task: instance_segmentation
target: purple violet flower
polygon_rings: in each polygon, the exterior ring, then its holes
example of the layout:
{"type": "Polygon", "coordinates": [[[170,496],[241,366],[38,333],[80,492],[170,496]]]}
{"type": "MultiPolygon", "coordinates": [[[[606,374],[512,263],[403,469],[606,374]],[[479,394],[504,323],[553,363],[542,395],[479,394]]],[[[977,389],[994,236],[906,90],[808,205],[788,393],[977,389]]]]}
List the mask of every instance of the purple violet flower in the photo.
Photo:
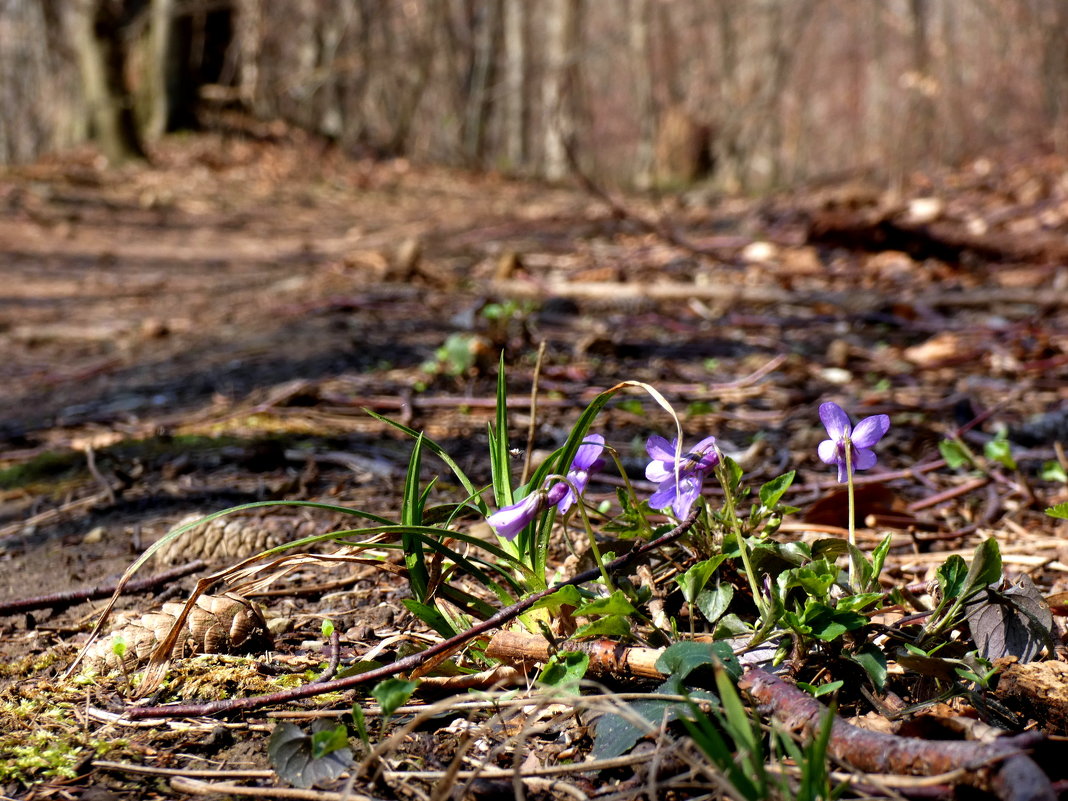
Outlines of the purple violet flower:
{"type": "Polygon", "coordinates": [[[890,418],[884,414],[870,416],[860,421],[856,426],[852,428],[848,415],[839,405],[833,402],[826,402],[819,407],[819,416],[830,438],[821,442],[818,448],[818,456],[824,463],[837,465],[839,483],[846,483],[849,479],[846,456],[847,448],[850,449],[850,463],[853,471],[869,469],[877,463],[877,456],[871,448],[885,435],[890,426],[890,418]]]}
{"type": "Polygon", "coordinates": [[[604,464],[601,454],[604,449],[604,437],[599,434],[589,434],[578,448],[567,475],[567,481],[557,480],[549,489],[541,488],[514,504],[501,508],[486,519],[500,536],[511,540],[548,506],[556,505],[562,515],[576,502],[575,489],[580,494],[584,491],[593,472],[602,468],[604,464]]]}
{"type": "Polygon", "coordinates": [[[646,478],[659,486],[649,500],[650,508],[664,509],[670,506],[675,517],[681,520],[685,518],[702,491],[704,479],[718,464],[720,457],[715,445],[715,437],[708,437],[702,440],[690,451],[683,451],[680,459],[676,461],[677,440],[668,442],[665,438],[655,435],[647,440],[646,449],[652,460],[646,468],[646,478]]]}
{"type": "Polygon", "coordinates": [[[549,491],[549,503],[557,503],[559,514],[565,514],[576,501],[576,492],[581,495],[589,482],[591,474],[604,467],[605,462],[601,455],[604,449],[604,437],[599,434],[588,434],[577,450],[567,475],[568,482],[561,482],[553,486],[549,491]],[[561,486],[566,491],[558,500],[555,496],[561,486]]]}
{"type": "Polygon", "coordinates": [[[512,541],[547,505],[547,494],[545,490],[539,489],[516,503],[502,508],[488,517],[487,520],[499,536],[512,541]]]}

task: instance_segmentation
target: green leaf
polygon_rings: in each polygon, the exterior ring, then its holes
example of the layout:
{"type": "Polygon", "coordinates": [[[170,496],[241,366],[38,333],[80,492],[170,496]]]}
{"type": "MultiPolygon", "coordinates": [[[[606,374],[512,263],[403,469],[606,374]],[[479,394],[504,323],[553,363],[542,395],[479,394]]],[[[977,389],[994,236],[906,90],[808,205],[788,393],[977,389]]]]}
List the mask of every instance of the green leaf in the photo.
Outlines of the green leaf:
{"type": "Polygon", "coordinates": [[[955,598],[960,596],[964,588],[969,566],[961,556],[953,554],[936,570],[936,580],[943,598],[955,598]]]}
{"type": "Polygon", "coordinates": [[[353,760],[352,753],[347,744],[339,741],[344,735],[344,725],[336,727],[326,720],[317,720],[311,725],[312,735],[307,734],[295,724],[283,723],[276,726],[268,743],[268,755],[270,762],[281,779],[296,787],[307,788],[334,780],[349,767],[353,760]],[[332,745],[336,746],[318,756],[313,755],[313,742],[319,743],[315,748],[322,749],[332,745]]]}
{"type": "Polygon", "coordinates": [[[774,509],[776,505],[791,485],[796,475],[796,471],[789,471],[789,472],[771,480],[762,485],[759,490],[759,496],[762,505],[769,510],[774,509]]]}
{"type": "Polygon", "coordinates": [[[1002,561],[998,544],[994,538],[988,538],[979,544],[976,548],[964,582],[963,596],[969,596],[1000,579],[1002,574],[1002,561]]]}
{"type": "Polygon", "coordinates": [[[812,543],[811,552],[813,558],[827,558],[832,560],[844,555],[848,552],[848,541],[841,538],[823,538],[812,543]]]}
{"type": "Polygon", "coordinates": [[[657,660],[655,664],[656,669],[680,682],[689,676],[692,671],[700,666],[721,664],[733,678],[741,677],[741,666],[730,644],[723,641],[706,642],[690,641],[682,641],[667,647],[657,660]]]}
{"type": "Polygon", "coordinates": [[[1044,481],[1068,483],[1068,473],[1059,461],[1051,460],[1044,463],[1039,472],[1039,477],[1044,481]]]}
{"type": "Polygon", "coordinates": [[[401,601],[405,608],[416,617],[445,638],[449,638],[457,633],[448,619],[433,603],[429,604],[420,603],[414,599],[406,598],[401,601]]]}
{"type": "Polygon", "coordinates": [[[542,598],[531,606],[531,611],[539,609],[547,609],[554,614],[558,613],[563,606],[578,608],[584,601],[582,594],[574,585],[567,585],[542,598]]]}
{"type": "Polygon", "coordinates": [[[881,573],[892,543],[893,538],[893,534],[887,534],[880,543],[874,550],[872,554],[872,576],[874,580],[877,580],[881,573]]]}
{"type": "Polygon", "coordinates": [[[826,641],[834,640],[846,632],[860,628],[868,623],[868,619],[863,615],[850,611],[839,611],[820,603],[810,603],[805,609],[800,620],[811,629],[812,634],[819,639],[826,641]]]}
{"type": "Polygon", "coordinates": [[[1068,519],[1068,501],[1049,507],[1045,508],[1045,514],[1051,517],[1059,519],[1068,519]]]}
{"type": "Polygon", "coordinates": [[[860,611],[864,609],[884,597],[882,592],[868,592],[844,597],[838,600],[836,604],[836,609],[842,611],[860,611]]]}
{"type": "Polygon", "coordinates": [[[1011,452],[1011,446],[1006,437],[1006,432],[1003,430],[998,433],[994,439],[987,441],[984,447],[984,454],[988,460],[1000,463],[1008,469],[1013,470],[1017,470],[1017,464],[1011,452]]]}
{"type": "Polygon", "coordinates": [[[576,639],[589,638],[597,636],[617,638],[629,638],[632,634],[630,619],[621,615],[609,615],[578,627],[573,635],[576,639]]]}
{"type": "Polygon", "coordinates": [[[737,462],[728,456],[722,454],[722,468],[725,472],[729,489],[732,494],[736,493],[740,484],[744,471],[737,462]]]}
{"type": "Polygon", "coordinates": [[[734,596],[734,589],[732,585],[725,583],[718,585],[715,589],[707,590],[700,592],[694,602],[695,605],[709,623],[714,625],[726,612],[734,596]]]}
{"type": "Polygon", "coordinates": [[[332,752],[349,746],[347,730],[343,723],[334,728],[313,732],[311,739],[311,754],[313,759],[320,759],[332,752]]]}
{"type": "Polygon", "coordinates": [[[353,722],[359,737],[365,748],[370,748],[370,739],[366,723],[366,718],[361,705],[357,702],[352,705],[352,714],[353,722]]]}
{"type": "Polygon", "coordinates": [[[389,678],[379,683],[372,689],[371,694],[379,704],[383,718],[388,718],[401,706],[407,702],[419,685],[417,681],[411,681],[395,678],[389,678]]]}
{"type": "Polygon", "coordinates": [[[727,557],[723,554],[719,554],[711,558],[696,563],[680,575],[674,578],[682,592],[684,600],[688,603],[693,603],[699,594],[705,587],[716,569],[727,557]]]}
{"type": "Polygon", "coordinates": [[[321,633],[324,638],[330,638],[332,635],[335,629],[333,622],[329,618],[324,618],[321,624],[321,633]]]}
{"type": "Polygon", "coordinates": [[[577,608],[574,614],[578,616],[609,615],[620,615],[625,616],[634,614],[636,610],[621,590],[615,590],[611,595],[590,601],[577,608]]]}
{"type": "MultiPolygon", "coordinates": [[[[401,507],[401,524],[406,527],[422,526],[423,495],[420,491],[419,479],[423,438],[421,433],[416,440],[408,466],[406,474],[401,507]]],[[[422,548],[422,540],[405,531],[400,536],[412,594],[420,603],[426,600],[429,579],[422,548]]]]}
{"type": "Polygon", "coordinates": [[[507,384],[503,350],[499,359],[496,393],[496,409],[495,424],[489,426],[490,464],[494,498],[498,508],[511,505],[515,502],[511,480],[511,462],[509,450],[508,431],[507,384]]]}
{"type": "Polygon", "coordinates": [[[885,687],[887,676],[887,659],[882,650],[873,644],[869,643],[864,645],[848,656],[851,659],[862,667],[876,689],[881,692],[885,687]]]}
{"type": "Polygon", "coordinates": [[[949,467],[955,469],[971,463],[971,456],[962,445],[954,440],[946,440],[939,441],[939,451],[949,467]]]}
{"type": "Polygon", "coordinates": [[[578,685],[586,673],[589,663],[589,655],[581,652],[567,651],[554,654],[548,659],[536,682],[540,685],[578,693],[578,685]]]}
{"type": "MultiPolygon", "coordinates": [[[[606,714],[598,718],[594,726],[594,741],[592,756],[599,759],[617,757],[631,749],[643,735],[679,718],[682,712],[689,708],[688,704],[658,700],[635,701],[629,705],[631,711],[648,723],[642,728],[620,715],[606,714]]],[[[655,690],[656,694],[671,695],[688,694],[690,698],[718,701],[715,695],[704,691],[687,692],[682,682],[698,667],[722,663],[732,675],[741,676],[741,667],[727,642],[706,642],[684,641],[669,646],[657,659],[656,668],[669,677],[655,690]]]]}
{"type": "Polygon", "coordinates": [[[835,565],[823,559],[812,561],[808,566],[788,569],[782,572],[777,580],[780,591],[784,593],[791,588],[796,587],[803,589],[806,594],[818,599],[826,598],[828,592],[837,579],[839,571],[835,565]]]}
{"type": "Polygon", "coordinates": [[[824,695],[832,693],[841,688],[845,682],[841,680],[837,680],[825,684],[815,685],[806,682],[796,681],[796,686],[811,694],[814,698],[818,698],[824,695]]]}

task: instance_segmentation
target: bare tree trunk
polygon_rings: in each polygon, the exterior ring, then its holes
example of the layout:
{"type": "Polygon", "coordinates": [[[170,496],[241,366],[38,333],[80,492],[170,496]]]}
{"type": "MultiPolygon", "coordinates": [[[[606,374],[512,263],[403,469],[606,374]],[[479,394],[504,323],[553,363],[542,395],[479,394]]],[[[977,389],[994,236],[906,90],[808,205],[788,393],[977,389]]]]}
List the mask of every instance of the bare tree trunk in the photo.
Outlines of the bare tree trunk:
{"type": "Polygon", "coordinates": [[[1053,0],[1051,12],[1040,17],[1048,17],[1048,22],[1043,26],[1042,69],[1042,88],[1047,115],[1051,123],[1054,145],[1060,153],[1068,152],[1068,5],[1062,0],[1053,0]]]}
{"type": "Polygon", "coordinates": [[[632,179],[638,188],[647,189],[653,184],[653,164],[657,114],[652,81],[652,67],[650,55],[650,11],[649,0],[631,0],[628,6],[628,41],[631,61],[634,66],[633,85],[635,95],[634,103],[638,116],[639,131],[636,145],[632,179]]]}
{"type": "Polygon", "coordinates": [[[151,0],[150,15],[150,44],[148,85],[149,95],[148,117],[145,126],[145,137],[149,140],[155,140],[162,136],[167,129],[170,119],[174,86],[174,67],[172,51],[172,37],[174,6],[173,0],[151,0]]]}
{"type": "Polygon", "coordinates": [[[575,116],[571,93],[573,86],[573,67],[577,52],[580,27],[579,21],[581,0],[548,0],[545,39],[546,73],[543,85],[544,147],[544,176],[550,180],[560,180],[568,174],[567,147],[575,136],[575,116]]]}
{"type": "Polygon", "coordinates": [[[504,61],[503,135],[505,156],[512,169],[521,169],[527,161],[527,145],[526,130],[528,119],[527,88],[527,0],[504,0],[503,12],[504,61]]]}
{"type": "Polygon", "coordinates": [[[81,76],[84,95],[89,110],[93,136],[110,162],[114,164],[146,157],[134,122],[132,97],[123,85],[123,56],[118,20],[108,13],[94,0],[77,0],[72,6],[71,37],[81,76]],[[97,35],[98,28],[105,34],[101,37],[97,35]]]}
{"type": "Polygon", "coordinates": [[[50,32],[50,21],[42,4],[21,2],[17,0],[0,0],[0,106],[6,113],[0,115],[0,163],[15,163],[31,160],[44,150],[78,137],[70,130],[72,110],[68,109],[69,100],[57,97],[57,61],[50,32]],[[64,130],[63,134],[57,135],[57,129],[64,130]]]}
{"type": "Polygon", "coordinates": [[[934,154],[935,114],[934,95],[936,88],[931,68],[931,50],[929,40],[930,10],[930,0],[910,0],[912,68],[909,114],[910,124],[905,135],[910,137],[907,152],[909,156],[909,166],[928,160],[934,154]]]}
{"type": "Polygon", "coordinates": [[[235,36],[239,54],[238,61],[239,66],[238,77],[239,96],[245,106],[261,116],[268,115],[259,90],[260,77],[259,64],[261,55],[263,32],[263,15],[262,0],[236,0],[236,27],[235,36]]]}
{"type": "Polygon", "coordinates": [[[485,156],[486,134],[490,116],[493,108],[493,87],[501,40],[500,36],[501,0],[486,0],[476,7],[472,18],[473,54],[466,104],[463,143],[463,148],[467,161],[474,165],[480,164],[485,156]]]}

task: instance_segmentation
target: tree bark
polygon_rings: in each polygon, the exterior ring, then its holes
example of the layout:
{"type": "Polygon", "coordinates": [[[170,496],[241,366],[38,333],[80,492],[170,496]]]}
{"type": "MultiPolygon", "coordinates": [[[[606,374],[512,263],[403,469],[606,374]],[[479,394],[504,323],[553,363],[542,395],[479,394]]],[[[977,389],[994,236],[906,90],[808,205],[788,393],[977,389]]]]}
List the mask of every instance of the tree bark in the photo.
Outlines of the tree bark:
{"type": "Polygon", "coordinates": [[[119,21],[96,0],[79,0],[71,5],[71,43],[75,53],[91,122],[91,134],[111,164],[145,158],[145,152],[138,134],[133,114],[133,98],[123,85],[123,54],[119,21]]]}
{"type": "Polygon", "coordinates": [[[523,169],[527,160],[527,144],[526,129],[528,121],[527,82],[527,0],[504,0],[503,12],[504,62],[503,134],[505,156],[511,169],[523,169]]]}
{"type": "Polygon", "coordinates": [[[174,69],[172,40],[174,0],[151,0],[150,13],[150,44],[148,85],[149,85],[149,109],[144,131],[146,139],[151,141],[159,138],[165,133],[169,126],[174,88],[174,69]]]}
{"type": "Polygon", "coordinates": [[[571,90],[573,86],[573,68],[579,38],[581,0],[548,0],[548,8],[546,16],[545,47],[546,70],[542,96],[544,131],[544,176],[551,181],[564,179],[569,172],[567,150],[575,132],[575,118],[571,90]]]}

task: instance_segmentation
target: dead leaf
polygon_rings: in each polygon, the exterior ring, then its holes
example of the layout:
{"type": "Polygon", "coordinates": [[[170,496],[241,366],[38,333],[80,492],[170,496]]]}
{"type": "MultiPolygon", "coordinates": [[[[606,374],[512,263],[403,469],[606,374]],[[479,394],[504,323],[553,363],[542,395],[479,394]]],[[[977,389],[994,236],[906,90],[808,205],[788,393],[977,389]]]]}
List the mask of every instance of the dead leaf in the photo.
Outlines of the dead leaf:
{"type": "Polygon", "coordinates": [[[978,599],[968,604],[966,615],[973,638],[982,657],[991,660],[1007,656],[1016,656],[1022,664],[1035,660],[1050,641],[1052,625],[1052,612],[1028,575],[1022,575],[1016,584],[1003,591],[987,589],[979,594],[978,599]]]}

